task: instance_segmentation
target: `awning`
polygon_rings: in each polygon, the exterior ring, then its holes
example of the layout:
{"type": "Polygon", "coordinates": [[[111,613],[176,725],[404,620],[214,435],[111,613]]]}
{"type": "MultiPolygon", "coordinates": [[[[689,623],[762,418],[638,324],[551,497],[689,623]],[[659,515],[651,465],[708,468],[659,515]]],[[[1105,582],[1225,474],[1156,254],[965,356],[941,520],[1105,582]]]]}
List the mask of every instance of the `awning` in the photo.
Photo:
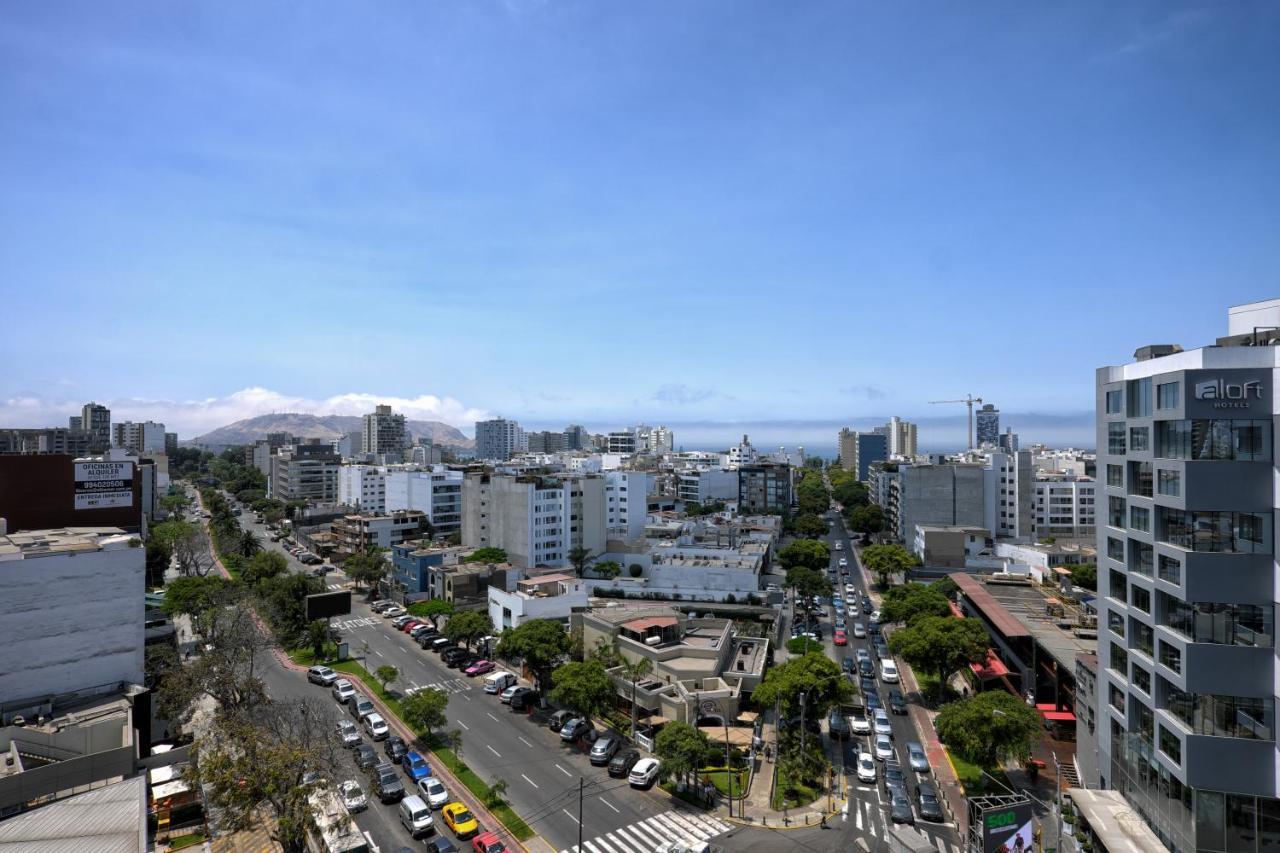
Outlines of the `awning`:
{"type": "Polygon", "coordinates": [[[747,724],[753,724],[759,717],[759,713],[752,711],[743,711],[738,715],[737,720],[747,724]]]}
{"type": "Polygon", "coordinates": [[[953,616],[957,618],[964,618],[964,613],[956,603],[952,601],[948,601],[949,608],[953,616]]]}
{"type": "Polygon", "coordinates": [[[724,745],[727,733],[728,745],[743,748],[749,748],[753,742],[754,733],[753,729],[729,727],[726,733],[724,726],[699,726],[699,730],[713,742],[724,745]]]}
{"type": "Polygon", "coordinates": [[[979,679],[985,681],[1000,678],[1008,675],[1010,671],[993,650],[988,648],[986,661],[980,664],[976,663],[970,664],[970,668],[979,679]]]}
{"type": "Polygon", "coordinates": [[[653,726],[661,725],[672,721],[671,719],[661,715],[655,715],[638,720],[638,723],[643,724],[647,724],[653,726]]]}
{"type": "Polygon", "coordinates": [[[1040,712],[1046,721],[1055,722],[1074,722],[1076,719],[1074,713],[1068,710],[1059,710],[1053,704],[1045,703],[1035,705],[1036,709],[1040,712]]]}
{"type": "Polygon", "coordinates": [[[152,788],[152,801],[157,802],[182,794],[189,792],[190,788],[185,781],[176,780],[175,781],[167,782],[152,788]]]}

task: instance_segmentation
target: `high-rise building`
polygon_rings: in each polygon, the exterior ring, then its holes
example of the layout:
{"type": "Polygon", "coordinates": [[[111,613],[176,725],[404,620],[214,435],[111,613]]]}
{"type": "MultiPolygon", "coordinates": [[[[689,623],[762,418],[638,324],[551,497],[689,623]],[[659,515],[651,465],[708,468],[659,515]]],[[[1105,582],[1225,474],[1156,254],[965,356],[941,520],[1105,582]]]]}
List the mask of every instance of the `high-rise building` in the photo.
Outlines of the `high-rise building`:
{"type": "Polygon", "coordinates": [[[1005,452],[1010,453],[1016,453],[1019,448],[1019,439],[1017,434],[1013,432],[1011,428],[1006,428],[1005,433],[1001,434],[999,441],[999,448],[1005,452]]]}
{"type": "Polygon", "coordinates": [[[590,435],[584,427],[580,425],[573,424],[568,426],[564,429],[565,441],[565,449],[570,451],[585,450],[591,450],[591,439],[590,435]]]}
{"type": "Polygon", "coordinates": [[[540,431],[527,433],[527,448],[530,453],[556,453],[567,449],[566,444],[567,435],[563,432],[540,431]]]}
{"type": "Polygon", "coordinates": [[[139,423],[128,421],[112,424],[113,446],[118,447],[137,455],[166,452],[164,424],[147,421],[139,423]]]}
{"type": "Polygon", "coordinates": [[[83,417],[79,415],[69,417],[69,429],[74,430],[83,430],[83,417]]]}
{"type": "Polygon", "coordinates": [[[738,466],[739,480],[738,507],[740,514],[760,514],[782,512],[789,512],[791,501],[791,466],[772,462],[765,462],[738,466]]]}
{"type": "Polygon", "coordinates": [[[999,410],[992,404],[988,404],[982,406],[975,414],[975,428],[976,446],[981,447],[986,444],[999,445],[1000,437],[999,410]]]}
{"type": "Polygon", "coordinates": [[[81,418],[81,426],[91,434],[91,452],[102,452],[110,448],[112,439],[111,428],[111,414],[108,408],[94,402],[89,402],[83,406],[81,418]]]}
{"type": "Polygon", "coordinates": [[[406,430],[406,420],[404,414],[394,414],[390,405],[376,405],[374,413],[363,415],[363,426],[361,436],[361,453],[394,458],[388,461],[398,461],[408,444],[408,434],[406,430]]]}
{"type": "Polygon", "coordinates": [[[272,496],[282,500],[306,500],[315,503],[336,503],[338,495],[338,478],[340,458],[331,444],[317,439],[311,439],[306,442],[283,447],[275,454],[269,457],[269,485],[272,496]]]}
{"type": "Polygon", "coordinates": [[[517,422],[500,418],[475,422],[475,459],[483,461],[504,461],[521,451],[522,446],[526,446],[521,428],[517,422]]]}
{"type": "Polygon", "coordinates": [[[536,476],[473,472],[467,474],[462,487],[462,543],[469,547],[498,547],[505,550],[511,563],[523,567],[546,566],[559,567],[569,564],[569,554],[574,547],[582,547],[594,554],[604,553],[607,541],[605,489],[606,479],[600,475],[536,476]]]}
{"type": "Polygon", "coordinates": [[[885,427],[888,437],[888,456],[899,458],[914,458],[917,454],[917,427],[914,423],[901,420],[898,416],[893,416],[885,427]]]}
{"type": "Polygon", "coordinates": [[[851,470],[854,471],[859,481],[866,481],[869,475],[870,466],[876,462],[883,461],[889,456],[889,436],[883,428],[870,432],[858,432],[853,434],[853,453],[851,470]]]}
{"type": "Polygon", "coordinates": [[[174,454],[178,449],[178,433],[165,432],[164,437],[164,452],[167,454],[174,454]]]}
{"type": "Polygon", "coordinates": [[[1230,309],[1227,338],[1189,352],[1172,345],[1143,346],[1132,363],[1099,368],[1096,383],[1099,491],[1106,493],[1097,528],[1098,586],[1097,783],[1119,791],[1172,851],[1262,851],[1276,845],[1280,823],[1280,754],[1277,750],[1275,711],[1280,694],[1275,647],[1276,568],[1275,523],[1280,506],[1274,439],[1280,359],[1280,299],[1230,309]]]}
{"type": "Polygon", "coordinates": [[[857,471],[856,458],[855,432],[848,427],[844,427],[838,432],[837,441],[838,460],[842,468],[848,471],[857,471]]]}

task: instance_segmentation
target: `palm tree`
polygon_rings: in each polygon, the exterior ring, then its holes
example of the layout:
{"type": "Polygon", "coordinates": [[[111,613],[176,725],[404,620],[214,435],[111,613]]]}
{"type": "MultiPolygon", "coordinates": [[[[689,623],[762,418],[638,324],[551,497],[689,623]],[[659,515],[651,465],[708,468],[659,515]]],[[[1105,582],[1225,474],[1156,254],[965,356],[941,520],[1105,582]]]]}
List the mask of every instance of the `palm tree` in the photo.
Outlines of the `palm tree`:
{"type": "Polygon", "coordinates": [[[624,660],[621,665],[624,673],[630,682],[631,722],[631,738],[633,742],[636,736],[637,724],[636,688],[638,682],[652,671],[652,661],[647,658],[641,658],[633,662],[624,660]]]}
{"type": "Polygon", "coordinates": [[[238,552],[245,558],[250,558],[260,551],[262,547],[260,538],[251,530],[244,530],[241,534],[237,548],[238,552]]]}
{"type": "Polygon", "coordinates": [[[568,559],[574,567],[578,577],[582,577],[586,564],[593,556],[592,552],[588,549],[580,545],[570,548],[567,554],[568,559]]]}

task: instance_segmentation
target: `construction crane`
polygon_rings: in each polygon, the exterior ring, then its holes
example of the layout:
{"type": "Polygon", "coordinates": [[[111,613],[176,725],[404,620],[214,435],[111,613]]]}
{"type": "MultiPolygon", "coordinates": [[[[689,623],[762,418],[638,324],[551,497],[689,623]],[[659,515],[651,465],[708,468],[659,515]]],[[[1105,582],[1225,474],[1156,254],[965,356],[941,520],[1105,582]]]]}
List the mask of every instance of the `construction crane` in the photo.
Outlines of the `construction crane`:
{"type": "Polygon", "coordinates": [[[946,404],[963,403],[967,405],[968,411],[967,423],[968,429],[968,449],[972,450],[974,447],[974,432],[973,409],[974,403],[984,403],[983,399],[979,397],[974,397],[970,394],[967,394],[965,399],[936,401],[928,401],[932,404],[946,404]]]}

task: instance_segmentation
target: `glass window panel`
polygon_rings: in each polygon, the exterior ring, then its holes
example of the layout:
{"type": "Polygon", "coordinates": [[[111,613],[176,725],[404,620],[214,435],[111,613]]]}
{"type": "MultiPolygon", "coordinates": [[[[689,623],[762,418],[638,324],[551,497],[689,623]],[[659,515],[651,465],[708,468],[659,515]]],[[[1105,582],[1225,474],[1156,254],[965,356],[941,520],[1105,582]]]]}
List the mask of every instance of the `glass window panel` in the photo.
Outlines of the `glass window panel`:
{"type": "Polygon", "coordinates": [[[1180,649],[1172,644],[1163,641],[1159,643],[1159,659],[1162,664],[1171,670],[1176,672],[1181,673],[1182,669],[1182,658],[1180,649]]]}
{"type": "Polygon", "coordinates": [[[1176,382],[1162,383],[1156,386],[1157,398],[1157,409],[1170,409],[1178,407],[1180,398],[1180,383],[1176,382]]]}
{"type": "Polygon", "coordinates": [[[1123,422],[1115,422],[1107,424],[1108,434],[1108,453],[1114,455],[1124,455],[1126,451],[1126,424],[1123,422]]]}
{"type": "Polygon", "coordinates": [[[1124,483],[1123,470],[1123,466],[1116,464],[1109,464],[1106,466],[1107,476],[1107,485],[1114,487],[1123,487],[1124,483]]]}
{"type": "Polygon", "coordinates": [[[1152,381],[1149,377],[1128,382],[1129,401],[1128,412],[1129,417],[1150,417],[1152,409],[1152,381]]]}
{"type": "Polygon", "coordinates": [[[1135,506],[1130,508],[1130,527],[1135,530],[1143,532],[1150,532],[1150,511],[1148,508],[1135,506]]]}
{"type": "Polygon", "coordinates": [[[1174,558],[1164,555],[1160,555],[1158,562],[1158,575],[1161,580],[1171,583],[1181,585],[1181,562],[1174,558]]]}
{"type": "Polygon", "coordinates": [[[1159,469],[1157,479],[1157,490],[1159,494],[1169,496],[1178,497],[1181,493],[1180,484],[1181,472],[1176,470],[1159,469]]]}
{"type": "Polygon", "coordinates": [[[1134,452],[1145,451],[1149,450],[1149,441],[1150,429],[1147,427],[1134,427],[1129,430],[1129,450],[1134,452]]]}
{"type": "Polygon", "coordinates": [[[1256,802],[1254,796],[1226,794],[1226,817],[1225,850],[1229,853],[1256,853],[1256,802]]]}
{"type": "Polygon", "coordinates": [[[1107,391],[1105,397],[1106,412],[1109,414],[1121,414],[1123,411],[1123,391],[1118,389],[1107,391]]]}
{"type": "Polygon", "coordinates": [[[1147,497],[1153,497],[1153,470],[1152,463],[1144,461],[1128,462],[1129,474],[1129,493],[1147,497]]]}

